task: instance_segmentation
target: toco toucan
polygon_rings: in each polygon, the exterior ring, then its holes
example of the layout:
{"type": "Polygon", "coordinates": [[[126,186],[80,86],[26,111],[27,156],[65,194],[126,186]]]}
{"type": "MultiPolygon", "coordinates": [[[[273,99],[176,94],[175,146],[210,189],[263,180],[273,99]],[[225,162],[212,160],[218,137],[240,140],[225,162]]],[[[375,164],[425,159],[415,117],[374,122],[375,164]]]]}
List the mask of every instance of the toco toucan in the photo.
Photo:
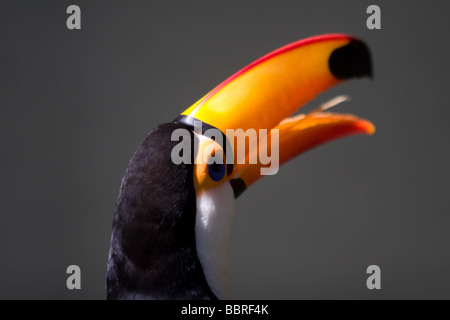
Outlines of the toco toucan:
{"type": "Polygon", "coordinates": [[[229,299],[228,272],[228,245],[236,198],[263,175],[261,169],[268,165],[260,160],[249,162],[252,153],[264,151],[268,154],[277,152],[280,165],[300,154],[323,143],[352,134],[373,134],[375,129],[372,123],[353,115],[332,113],[322,107],[306,114],[292,115],[302,106],[323,91],[345,80],[372,75],[371,54],[365,43],[351,36],[340,34],[329,34],[309,38],[286,45],[256,60],[224,81],[169,123],[160,125],[149,133],[133,155],[122,181],[115,211],[107,269],[107,299],[229,299]],[[245,148],[241,161],[237,161],[236,141],[229,141],[227,129],[255,130],[259,134],[261,129],[267,129],[265,139],[257,139],[257,146],[245,148]],[[186,133],[193,146],[189,149],[179,149],[180,139],[174,139],[174,131],[186,133]],[[223,133],[223,139],[205,134],[209,128],[223,133]],[[174,155],[181,156],[185,161],[174,161],[174,155]],[[198,131],[198,122],[202,125],[198,131]]]}

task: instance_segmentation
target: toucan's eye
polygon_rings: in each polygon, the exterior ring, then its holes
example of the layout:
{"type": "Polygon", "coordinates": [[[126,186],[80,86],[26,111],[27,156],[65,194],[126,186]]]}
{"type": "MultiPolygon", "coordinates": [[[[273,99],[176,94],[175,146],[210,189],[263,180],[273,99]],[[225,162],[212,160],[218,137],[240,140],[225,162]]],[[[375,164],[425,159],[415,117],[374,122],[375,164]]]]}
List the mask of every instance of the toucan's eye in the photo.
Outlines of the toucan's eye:
{"type": "Polygon", "coordinates": [[[221,181],[225,174],[225,165],[222,163],[217,163],[215,162],[211,164],[208,164],[208,172],[211,179],[217,182],[221,181]]]}

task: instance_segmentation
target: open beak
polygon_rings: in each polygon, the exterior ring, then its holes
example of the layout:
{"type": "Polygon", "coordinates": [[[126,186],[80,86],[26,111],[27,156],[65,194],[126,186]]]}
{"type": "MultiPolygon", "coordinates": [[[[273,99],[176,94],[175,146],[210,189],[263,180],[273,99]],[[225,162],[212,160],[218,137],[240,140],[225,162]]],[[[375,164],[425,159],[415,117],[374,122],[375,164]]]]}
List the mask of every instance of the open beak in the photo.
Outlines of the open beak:
{"type": "MultiPolygon", "coordinates": [[[[368,121],[349,114],[339,114],[326,111],[330,105],[324,106],[307,114],[292,116],[297,110],[320,93],[342,81],[357,77],[372,76],[372,69],[369,49],[361,40],[342,34],[330,34],[300,40],[272,52],[257,60],[230,77],[181,114],[175,121],[194,126],[194,120],[202,121],[204,129],[217,128],[227,137],[227,130],[254,130],[258,135],[257,146],[250,145],[243,156],[237,153],[237,141],[227,141],[232,146],[224,152],[233,152],[234,165],[227,175],[237,197],[248,187],[265,174],[274,174],[278,167],[270,173],[263,173],[268,164],[256,157],[251,157],[256,153],[270,155],[276,151],[279,165],[312,148],[338,138],[354,134],[374,134],[375,126],[368,121]],[[254,158],[258,161],[249,161],[254,158]]],[[[330,106],[340,102],[338,97],[330,106]]]]}

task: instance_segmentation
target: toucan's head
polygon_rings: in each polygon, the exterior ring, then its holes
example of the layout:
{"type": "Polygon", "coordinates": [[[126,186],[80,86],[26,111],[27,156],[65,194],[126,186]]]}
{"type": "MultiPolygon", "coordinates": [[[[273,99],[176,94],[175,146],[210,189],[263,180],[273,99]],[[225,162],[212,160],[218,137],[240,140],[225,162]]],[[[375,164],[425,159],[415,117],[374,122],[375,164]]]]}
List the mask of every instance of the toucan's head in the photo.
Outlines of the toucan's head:
{"type": "Polygon", "coordinates": [[[316,146],[341,137],[359,133],[372,134],[375,129],[370,122],[350,114],[331,113],[325,110],[342,100],[342,97],[309,113],[292,116],[297,110],[321,92],[341,82],[355,77],[372,76],[370,53],[366,45],[360,40],[341,34],[332,34],[305,39],[288,45],[266,55],[244,68],[223,82],[176,118],[173,123],[161,125],[149,134],[133,156],[122,183],[115,214],[108,265],[107,286],[108,298],[199,299],[228,298],[227,267],[229,233],[234,212],[234,200],[262,176],[276,173],[279,166],[296,156],[316,146]]]}

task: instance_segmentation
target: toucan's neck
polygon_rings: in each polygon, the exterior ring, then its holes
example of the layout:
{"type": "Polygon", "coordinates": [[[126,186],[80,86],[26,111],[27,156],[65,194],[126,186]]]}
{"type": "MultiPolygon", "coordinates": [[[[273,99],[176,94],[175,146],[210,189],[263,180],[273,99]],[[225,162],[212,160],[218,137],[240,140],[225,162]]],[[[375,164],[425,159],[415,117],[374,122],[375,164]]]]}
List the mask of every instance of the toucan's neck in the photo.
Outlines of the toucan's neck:
{"type": "Polygon", "coordinates": [[[227,181],[214,188],[203,191],[197,195],[197,208],[195,228],[196,236],[196,245],[199,258],[202,265],[205,276],[209,286],[215,295],[220,299],[229,299],[230,295],[228,271],[229,243],[230,234],[234,213],[235,202],[233,190],[229,182],[227,181]]]}
{"type": "Polygon", "coordinates": [[[130,163],[123,179],[118,199],[114,218],[107,274],[107,298],[112,299],[216,299],[207,282],[197,253],[195,228],[196,220],[196,196],[192,178],[193,174],[192,165],[176,165],[169,159],[175,142],[171,142],[171,133],[176,129],[183,126],[179,124],[167,124],[160,126],[149,134],[137,150],[130,163]]]}

